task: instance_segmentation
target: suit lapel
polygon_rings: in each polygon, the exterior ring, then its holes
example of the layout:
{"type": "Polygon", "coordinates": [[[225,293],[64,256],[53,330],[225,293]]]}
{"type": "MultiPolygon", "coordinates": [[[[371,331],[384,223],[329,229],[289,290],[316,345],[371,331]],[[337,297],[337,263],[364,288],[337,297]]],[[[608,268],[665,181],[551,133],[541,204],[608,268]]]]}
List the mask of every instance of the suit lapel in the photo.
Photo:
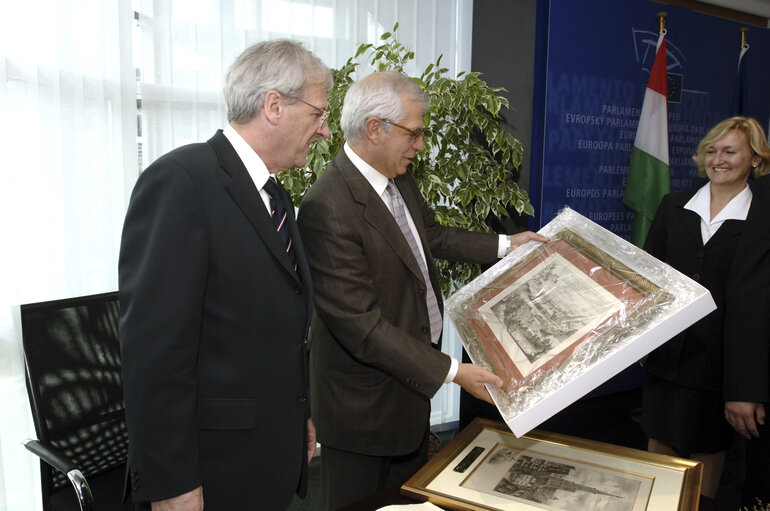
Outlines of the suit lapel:
{"type": "Polygon", "coordinates": [[[722,243],[730,241],[741,234],[743,230],[744,221],[739,220],[729,219],[724,221],[717,231],[714,234],[707,242],[705,246],[707,249],[718,245],[722,243]]]}
{"type": "Polygon", "coordinates": [[[340,172],[343,179],[350,190],[354,200],[364,206],[364,219],[375,229],[380,233],[409,270],[420,281],[424,280],[420,269],[413,253],[393,216],[381,198],[376,193],[370,184],[353,164],[342,149],[335,158],[335,163],[340,172]]]}
{"type": "Polygon", "coordinates": [[[428,243],[428,237],[422,215],[420,191],[412,174],[406,174],[395,179],[395,183],[399,189],[417,230],[423,250],[429,275],[441,308],[443,307],[440,285],[440,277],[428,243]]]}
{"type": "Polygon", "coordinates": [[[697,190],[692,191],[692,193],[682,194],[674,205],[681,208],[682,213],[681,217],[685,232],[697,246],[702,246],[706,248],[710,248],[730,240],[735,237],[740,235],[743,230],[744,221],[735,220],[725,220],[722,225],[704,245],[702,240],[701,225],[701,219],[699,215],[692,211],[683,208],[694,195],[697,190]]]}
{"type": "Polygon", "coordinates": [[[407,174],[396,179],[395,182],[402,194],[404,201],[408,208],[418,232],[425,256],[429,277],[439,304],[439,308],[443,311],[443,299],[440,282],[440,277],[428,243],[428,238],[423,217],[421,213],[421,202],[420,192],[416,182],[412,174],[407,174]]]}
{"type": "MultiPolygon", "coordinates": [[[[287,222],[289,227],[296,260],[297,266],[301,280],[308,289],[309,294],[311,291],[311,280],[309,267],[305,255],[304,248],[296,221],[294,204],[286,189],[279,182],[279,189],[287,206],[287,222]]],[[[288,256],[285,258],[287,262],[286,266],[292,269],[292,273],[295,277],[297,272],[294,272],[290,265],[288,256]]],[[[285,254],[285,250],[282,252],[285,254]]]]}
{"type": "Polygon", "coordinates": [[[420,237],[420,241],[429,267],[432,266],[430,262],[432,259],[429,246],[426,241],[426,234],[424,221],[421,212],[420,198],[414,194],[420,193],[416,183],[405,175],[399,177],[394,180],[402,196],[414,223],[417,231],[420,237]]]}
{"type": "MultiPolygon", "coordinates": [[[[232,146],[220,130],[208,142],[217,153],[222,169],[232,178],[226,187],[231,196],[280,265],[299,282],[299,277],[294,270],[282,244],[280,238],[251,177],[232,146]]],[[[290,223],[292,235],[299,237],[294,219],[293,208],[289,208],[290,223]]],[[[292,204],[286,193],[282,191],[287,204],[292,204]]],[[[301,259],[306,270],[306,262],[303,255],[301,259]]],[[[301,250],[295,251],[301,253],[301,250]]]]}
{"type": "Polygon", "coordinates": [[[696,191],[676,195],[677,200],[672,204],[681,211],[679,217],[683,226],[683,230],[694,246],[703,246],[702,236],[700,226],[700,216],[696,213],[690,210],[683,208],[694,195],[696,191]]]}

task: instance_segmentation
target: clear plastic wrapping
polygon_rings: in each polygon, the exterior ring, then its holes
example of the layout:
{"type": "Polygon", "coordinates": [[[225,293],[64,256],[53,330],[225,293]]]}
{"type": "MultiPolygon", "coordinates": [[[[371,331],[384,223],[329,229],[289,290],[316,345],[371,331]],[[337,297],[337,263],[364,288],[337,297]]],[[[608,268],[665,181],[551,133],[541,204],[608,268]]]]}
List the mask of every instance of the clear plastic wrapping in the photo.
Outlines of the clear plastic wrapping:
{"type": "Polygon", "coordinates": [[[515,435],[520,436],[597,386],[638,360],[667,340],[714,309],[713,299],[705,288],[642,250],[570,209],[565,208],[539,232],[551,239],[547,244],[531,242],[519,247],[449,299],[445,307],[471,360],[502,377],[505,383],[502,389],[489,389],[502,416],[515,435]]]}

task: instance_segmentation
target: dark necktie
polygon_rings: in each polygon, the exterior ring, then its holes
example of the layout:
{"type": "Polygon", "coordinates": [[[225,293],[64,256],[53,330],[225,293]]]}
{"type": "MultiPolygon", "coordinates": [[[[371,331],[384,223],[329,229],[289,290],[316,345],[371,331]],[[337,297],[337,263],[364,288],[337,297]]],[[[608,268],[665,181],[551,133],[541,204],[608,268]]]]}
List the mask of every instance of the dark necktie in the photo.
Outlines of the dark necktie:
{"type": "Polygon", "coordinates": [[[426,286],[426,302],[428,310],[430,323],[431,339],[434,344],[438,342],[443,324],[441,315],[437,300],[428,272],[426,263],[419,249],[415,237],[410,228],[406,217],[405,206],[401,195],[393,181],[389,180],[387,190],[390,196],[393,209],[393,215],[411,250],[417,262],[423,276],[426,286]]]}
{"type": "Polygon", "coordinates": [[[297,268],[296,258],[293,250],[291,237],[289,227],[287,223],[287,217],[286,206],[279,190],[277,180],[271,175],[264,186],[264,189],[270,197],[270,205],[271,213],[275,226],[293,266],[296,272],[297,268]]]}

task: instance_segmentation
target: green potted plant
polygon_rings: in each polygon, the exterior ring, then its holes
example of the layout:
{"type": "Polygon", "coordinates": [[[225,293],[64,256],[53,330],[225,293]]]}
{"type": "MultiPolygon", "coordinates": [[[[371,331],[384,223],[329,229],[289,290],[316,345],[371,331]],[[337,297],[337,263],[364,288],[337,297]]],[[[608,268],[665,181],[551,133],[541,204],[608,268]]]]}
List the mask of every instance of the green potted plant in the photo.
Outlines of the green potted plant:
{"type": "MultiPolygon", "coordinates": [[[[509,209],[521,214],[533,215],[533,209],[526,194],[511,178],[510,168],[519,168],[523,150],[520,142],[505,130],[500,111],[510,107],[507,99],[499,95],[502,89],[489,87],[477,73],[459,73],[455,79],[446,78],[447,69],[440,67],[440,56],[434,64],[430,64],[419,77],[411,77],[431,96],[431,107],[425,114],[425,150],[413,161],[412,169],[425,199],[434,208],[438,220],[444,225],[491,232],[485,221],[491,212],[499,217],[508,216],[509,209]]],[[[333,70],[335,84],[328,94],[330,138],[316,142],[311,149],[306,166],[283,174],[282,180],[297,206],[306,191],[342,147],[344,139],[339,126],[342,101],[358,65],[358,59],[367,54],[373,68],[380,71],[391,70],[403,73],[407,63],[414,59],[414,53],[397,41],[396,34],[398,27],[397,22],[392,31],[381,35],[381,45],[359,44],[356,53],[339,70],[333,70]]],[[[452,290],[469,282],[481,272],[478,265],[438,261],[444,293],[448,295],[452,290]]]]}

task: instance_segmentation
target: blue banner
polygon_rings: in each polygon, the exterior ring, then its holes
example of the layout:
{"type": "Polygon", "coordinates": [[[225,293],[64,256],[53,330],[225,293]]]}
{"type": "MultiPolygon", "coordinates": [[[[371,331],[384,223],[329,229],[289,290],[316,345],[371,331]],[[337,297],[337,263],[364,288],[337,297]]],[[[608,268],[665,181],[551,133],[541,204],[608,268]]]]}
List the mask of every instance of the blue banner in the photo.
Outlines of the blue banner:
{"type": "MultiPolygon", "coordinates": [[[[645,90],[654,56],[658,33],[657,13],[665,6],[645,0],[610,1],[604,0],[542,0],[538,5],[538,39],[530,197],[537,213],[529,227],[536,229],[549,222],[563,206],[568,206],[624,238],[630,237],[633,214],[621,201],[645,90]]],[[[740,47],[740,23],[667,5],[666,36],[669,89],[669,151],[672,192],[703,185],[692,157],[702,136],[716,123],[729,116],[740,47]]],[[[750,70],[746,114],[764,123],[770,115],[770,66],[750,70]]],[[[747,37],[751,54],[770,55],[770,30],[751,26],[747,37]]]]}

